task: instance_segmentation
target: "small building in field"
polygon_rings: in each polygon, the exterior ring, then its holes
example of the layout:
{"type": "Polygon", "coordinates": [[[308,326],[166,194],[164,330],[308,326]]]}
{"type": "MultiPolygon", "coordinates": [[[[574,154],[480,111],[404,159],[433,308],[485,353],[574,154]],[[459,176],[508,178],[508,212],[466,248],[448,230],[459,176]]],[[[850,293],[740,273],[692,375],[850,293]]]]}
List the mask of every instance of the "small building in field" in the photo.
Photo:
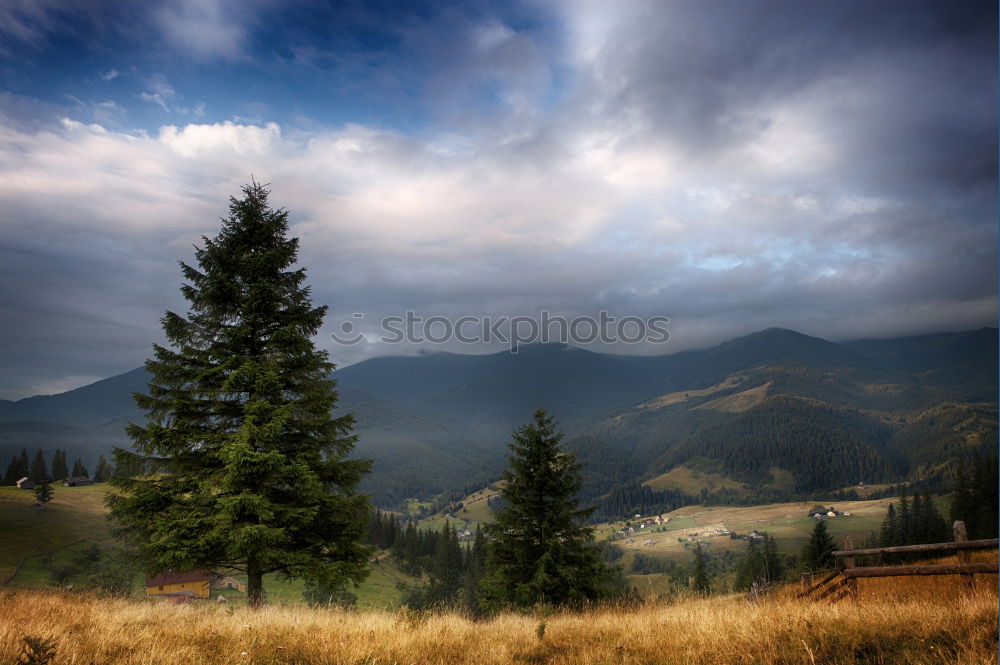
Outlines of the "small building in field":
{"type": "Polygon", "coordinates": [[[181,595],[202,598],[208,598],[210,594],[210,585],[213,577],[210,571],[202,569],[197,569],[188,572],[176,573],[172,571],[165,571],[151,577],[146,577],[146,590],[148,595],[177,596],[181,595]]]}
{"type": "Polygon", "coordinates": [[[228,589],[233,589],[245,593],[246,591],[246,584],[235,577],[231,576],[224,576],[213,579],[211,583],[211,589],[219,590],[228,589]]]}
{"type": "Polygon", "coordinates": [[[23,477],[16,482],[16,486],[21,489],[25,489],[30,490],[35,488],[36,484],[29,477],[23,477]]]}
{"type": "Polygon", "coordinates": [[[73,477],[67,477],[62,481],[62,485],[66,487],[71,487],[89,485],[93,484],[93,482],[89,477],[81,476],[75,476],[73,477]]]}

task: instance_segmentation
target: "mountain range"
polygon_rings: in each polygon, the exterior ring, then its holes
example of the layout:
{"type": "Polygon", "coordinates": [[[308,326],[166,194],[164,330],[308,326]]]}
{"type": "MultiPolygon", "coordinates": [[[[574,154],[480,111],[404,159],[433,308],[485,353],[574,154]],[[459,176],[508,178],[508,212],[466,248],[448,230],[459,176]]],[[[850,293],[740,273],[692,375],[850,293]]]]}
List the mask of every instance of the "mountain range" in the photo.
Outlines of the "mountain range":
{"type": "MultiPolygon", "coordinates": [[[[586,495],[596,497],[628,485],[701,492],[701,498],[784,499],[865,483],[872,484],[942,477],[952,460],[997,445],[997,329],[836,344],[785,329],[769,329],[702,350],[655,356],[628,356],[604,354],[560,344],[523,345],[517,353],[467,355],[442,352],[371,359],[334,371],[340,396],[337,408],[356,415],[357,455],[376,460],[364,487],[382,507],[394,507],[409,497],[429,498],[477,487],[497,478],[504,463],[511,431],[541,407],[555,415],[565,433],[565,445],[585,463],[586,495]]],[[[0,453],[6,460],[26,446],[31,454],[40,446],[49,458],[56,447],[89,461],[129,442],[122,430],[125,423],[142,419],[130,396],[145,390],[149,377],[141,368],[64,393],[0,402],[0,453]]]]}

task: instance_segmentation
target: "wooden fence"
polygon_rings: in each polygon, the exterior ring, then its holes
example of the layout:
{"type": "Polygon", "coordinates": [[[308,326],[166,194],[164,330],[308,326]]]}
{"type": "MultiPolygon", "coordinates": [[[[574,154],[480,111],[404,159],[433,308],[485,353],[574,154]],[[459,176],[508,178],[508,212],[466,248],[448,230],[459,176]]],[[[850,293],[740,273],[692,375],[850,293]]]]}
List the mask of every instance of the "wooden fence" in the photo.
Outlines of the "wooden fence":
{"type": "Polygon", "coordinates": [[[822,571],[803,576],[803,590],[797,596],[818,601],[832,596],[832,602],[837,602],[845,597],[857,595],[857,578],[865,578],[922,575],[961,575],[966,586],[972,588],[975,574],[998,574],[998,562],[974,563],[970,562],[970,551],[980,549],[994,549],[998,547],[998,539],[967,540],[965,523],[957,520],[953,526],[955,538],[954,542],[861,549],[852,549],[851,537],[845,538],[845,550],[833,551],[833,556],[843,561],[842,567],[836,570],[822,571]],[[854,566],[857,557],[887,554],[914,553],[938,553],[956,552],[958,557],[958,563],[938,565],[908,565],[865,567],[854,566]]]}

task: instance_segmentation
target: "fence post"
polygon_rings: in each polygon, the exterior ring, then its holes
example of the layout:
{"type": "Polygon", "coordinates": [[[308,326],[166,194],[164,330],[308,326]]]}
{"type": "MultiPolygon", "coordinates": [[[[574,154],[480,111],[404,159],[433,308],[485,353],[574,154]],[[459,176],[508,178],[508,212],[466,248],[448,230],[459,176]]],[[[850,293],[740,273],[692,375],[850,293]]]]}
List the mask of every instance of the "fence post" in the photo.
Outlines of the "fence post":
{"type": "MultiPolygon", "coordinates": [[[[847,587],[850,595],[853,599],[857,597],[857,582],[856,578],[850,577],[847,580],[847,587]]],[[[854,557],[843,557],[844,567],[845,570],[854,568],[855,564],[854,557]]],[[[850,550],[854,549],[853,542],[853,538],[850,536],[846,536],[843,543],[844,550],[850,550]]]]}
{"type": "MultiPolygon", "coordinates": [[[[954,534],[954,540],[957,542],[964,542],[968,540],[966,528],[964,521],[959,520],[954,522],[953,528],[954,534]]],[[[965,588],[969,590],[974,589],[975,584],[974,577],[974,573],[961,573],[965,588]]],[[[957,557],[960,564],[968,564],[971,560],[971,555],[969,550],[958,550],[957,557]]]]}

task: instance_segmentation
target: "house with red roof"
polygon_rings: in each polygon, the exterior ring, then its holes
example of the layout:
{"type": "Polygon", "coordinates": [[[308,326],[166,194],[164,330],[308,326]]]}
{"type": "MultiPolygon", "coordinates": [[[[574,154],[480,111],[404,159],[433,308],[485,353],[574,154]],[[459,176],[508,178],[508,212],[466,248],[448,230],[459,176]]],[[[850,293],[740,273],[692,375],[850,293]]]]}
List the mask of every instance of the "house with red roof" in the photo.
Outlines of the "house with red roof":
{"type": "Polygon", "coordinates": [[[178,573],[169,570],[146,578],[146,585],[147,595],[185,596],[201,598],[208,598],[210,594],[210,585],[213,578],[211,571],[203,569],[196,569],[191,571],[178,573]]]}

